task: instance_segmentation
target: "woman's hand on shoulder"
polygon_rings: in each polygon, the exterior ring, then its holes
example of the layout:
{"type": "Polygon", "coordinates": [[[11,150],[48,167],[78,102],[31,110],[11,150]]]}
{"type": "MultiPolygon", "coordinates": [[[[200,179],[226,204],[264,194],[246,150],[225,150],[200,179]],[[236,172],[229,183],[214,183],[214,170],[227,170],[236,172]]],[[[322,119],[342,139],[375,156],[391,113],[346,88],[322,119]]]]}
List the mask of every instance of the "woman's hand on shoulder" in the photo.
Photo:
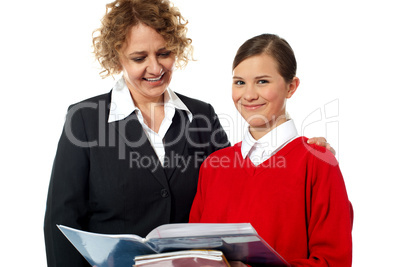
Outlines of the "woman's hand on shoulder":
{"type": "Polygon", "coordinates": [[[324,137],[312,137],[314,138],[309,138],[307,142],[309,143],[307,144],[314,144],[319,146],[326,147],[326,149],[330,150],[335,156],[336,152],[327,141],[324,137]]]}

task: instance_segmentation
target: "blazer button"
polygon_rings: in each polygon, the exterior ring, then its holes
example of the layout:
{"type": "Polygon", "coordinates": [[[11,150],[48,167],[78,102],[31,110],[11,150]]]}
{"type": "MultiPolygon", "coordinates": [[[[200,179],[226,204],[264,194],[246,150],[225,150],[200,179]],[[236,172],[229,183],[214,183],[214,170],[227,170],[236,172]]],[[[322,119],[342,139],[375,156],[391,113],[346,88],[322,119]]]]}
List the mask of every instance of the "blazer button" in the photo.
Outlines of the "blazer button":
{"type": "Polygon", "coordinates": [[[165,198],[169,196],[169,193],[167,189],[162,189],[161,191],[161,195],[164,199],[165,198]]]}

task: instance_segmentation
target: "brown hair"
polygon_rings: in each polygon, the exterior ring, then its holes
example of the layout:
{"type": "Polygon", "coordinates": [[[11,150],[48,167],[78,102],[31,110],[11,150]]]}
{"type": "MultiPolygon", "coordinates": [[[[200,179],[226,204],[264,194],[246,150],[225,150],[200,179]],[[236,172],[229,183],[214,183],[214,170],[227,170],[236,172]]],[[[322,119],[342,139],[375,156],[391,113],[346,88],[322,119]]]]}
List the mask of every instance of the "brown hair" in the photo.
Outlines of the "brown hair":
{"type": "Polygon", "coordinates": [[[117,0],[106,5],[106,13],[103,18],[101,27],[97,29],[93,32],[93,46],[95,56],[103,69],[99,74],[104,78],[108,76],[120,73],[122,68],[119,59],[120,50],[126,39],[127,34],[132,27],[141,23],[155,29],[165,39],[167,44],[166,48],[174,53],[176,57],[176,66],[180,68],[184,67],[192,57],[192,40],[186,37],[187,30],[186,26],[188,22],[184,19],[178,9],[171,4],[168,0],[117,0]]]}
{"type": "Polygon", "coordinates": [[[253,56],[259,55],[264,53],[273,57],[276,61],[278,65],[278,71],[285,80],[285,81],[290,82],[296,76],[297,64],[295,56],[293,51],[287,41],[274,34],[261,34],[263,35],[256,36],[248,40],[241,45],[237,52],[233,62],[232,69],[233,70],[244,60],[253,56]]]}

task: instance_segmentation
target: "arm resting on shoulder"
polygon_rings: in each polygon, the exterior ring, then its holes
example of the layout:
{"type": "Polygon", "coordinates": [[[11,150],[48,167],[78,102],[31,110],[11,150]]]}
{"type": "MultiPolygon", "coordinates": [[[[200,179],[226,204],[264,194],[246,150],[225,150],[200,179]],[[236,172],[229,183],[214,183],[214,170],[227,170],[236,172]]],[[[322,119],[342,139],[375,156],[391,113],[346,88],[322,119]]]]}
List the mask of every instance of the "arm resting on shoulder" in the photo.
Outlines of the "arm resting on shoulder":
{"type": "Polygon", "coordinates": [[[336,155],[336,151],[331,146],[324,137],[312,137],[314,138],[309,138],[307,142],[309,143],[307,144],[313,144],[324,147],[330,151],[334,155],[336,155]]]}

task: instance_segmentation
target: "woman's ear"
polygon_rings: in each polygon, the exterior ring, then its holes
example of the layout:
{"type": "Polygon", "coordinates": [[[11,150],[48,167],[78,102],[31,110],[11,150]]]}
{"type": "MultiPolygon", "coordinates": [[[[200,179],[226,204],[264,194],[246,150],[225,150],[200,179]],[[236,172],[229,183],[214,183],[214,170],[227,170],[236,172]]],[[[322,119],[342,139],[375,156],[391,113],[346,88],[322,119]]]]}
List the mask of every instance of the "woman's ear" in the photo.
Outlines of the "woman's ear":
{"type": "Polygon", "coordinates": [[[296,91],[300,83],[300,79],[298,77],[294,77],[290,83],[288,85],[288,91],[287,98],[291,98],[292,96],[296,91]]]}

